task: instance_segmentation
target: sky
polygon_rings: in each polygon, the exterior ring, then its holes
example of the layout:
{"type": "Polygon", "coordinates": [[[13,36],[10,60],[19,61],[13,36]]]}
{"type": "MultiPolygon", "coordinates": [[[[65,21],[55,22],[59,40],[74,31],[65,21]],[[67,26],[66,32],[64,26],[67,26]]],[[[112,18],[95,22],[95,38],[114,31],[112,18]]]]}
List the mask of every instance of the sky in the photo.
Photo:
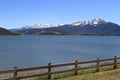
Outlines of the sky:
{"type": "Polygon", "coordinates": [[[120,0],[0,0],[0,27],[1,27],[9,29],[18,28],[23,27],[27,25],[42,24],[61,24],[70,23],[76,21],[86,21],[98,18],[105,19],[103,20],[110,21],[116,23],[120,25],[120,0]]]}

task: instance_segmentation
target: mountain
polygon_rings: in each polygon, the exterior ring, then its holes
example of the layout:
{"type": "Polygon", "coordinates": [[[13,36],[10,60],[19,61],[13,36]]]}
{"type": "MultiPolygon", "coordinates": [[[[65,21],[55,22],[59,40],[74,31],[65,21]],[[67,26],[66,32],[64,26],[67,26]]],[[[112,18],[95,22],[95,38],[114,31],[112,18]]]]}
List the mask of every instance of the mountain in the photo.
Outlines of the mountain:
{"type": "Polygon", "coordinates": [[[26,26],[21,28],[17,30],[16,31],[16,32],[21,33],[27,35],[120,35],[120,26],[114,23],[110,22],[106,22],[105,20],[99,19],[94,19],[90,21],[81,21],[73,22],[69,24],[56,24],[58,25],[52,24],[39,24],[30,26],[26,26]]]}
{"type": "Polygon", "coordinates": [[[8,30],[0,27],[0,35],[19,35],[21,34],[11,32],[8,30]]]}

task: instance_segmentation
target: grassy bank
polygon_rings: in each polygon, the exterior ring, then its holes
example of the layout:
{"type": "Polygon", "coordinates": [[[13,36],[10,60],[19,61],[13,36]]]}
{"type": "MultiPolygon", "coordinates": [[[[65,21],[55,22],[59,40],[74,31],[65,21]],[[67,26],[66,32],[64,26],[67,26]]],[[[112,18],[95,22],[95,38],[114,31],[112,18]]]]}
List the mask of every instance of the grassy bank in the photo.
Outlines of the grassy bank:
{"type": "Polygon", "coordinates": [[[95,73],[87,74],[83,75],[71,76],[70,76],[66,78],[58,79],[59,80],[120,80],[120,69],[116,69],[116,70],[107,71],[95,73]]]}
{"type": "MultiPolygon", "coordinates": [[[[100,71],[98,72],[96,72],[96,69],[82,70],[81,70],[77,73],[79,74],[75,76],[74,73],[75,72],[60,74],[54,75],[52,76],[52,80],[120,80],[120,65],[116,67],[118,68],[114,70],[113,71],[113,66],[106,67],[100,68],[100,71]]],[[[42,76],[44,77],[40,77],[33,80],[47,80],[47,76],[42,76]]]]}

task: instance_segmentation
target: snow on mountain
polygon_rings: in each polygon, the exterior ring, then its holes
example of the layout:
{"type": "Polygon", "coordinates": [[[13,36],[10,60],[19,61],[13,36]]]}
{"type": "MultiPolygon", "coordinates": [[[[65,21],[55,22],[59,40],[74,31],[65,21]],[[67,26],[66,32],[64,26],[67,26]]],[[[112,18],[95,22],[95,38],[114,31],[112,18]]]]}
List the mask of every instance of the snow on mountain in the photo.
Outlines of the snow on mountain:
{"type": "MultiPolygon", "coordinates": [[[[95,26],[99,24],[103,24],[107,22],[101,19],[94,19],[90,21],[81,21],[73,22],[69,24],[66,25],[78,26],[91,25],[95,26]]],[[[38,29],[45,28],[58,27],[65,25],[67,24],[36,24],[31,26],[27,25],[27,26],[20,28],[23,29],[38,29]]]]}
{"type": "Polygon", "coordinates": [[[101,19],[94,19],[90,21],[80,21],[71,23],[72,26],[77,26],[82,25],[80,26],[89,25],[94,25],[103,24],[107,22],[101,19]]]}
{"type": "Polygon", "coordinates": [[[56,27],[64,25],[62,24],[34,24],[36,25],[28,26],[28,25],[24,27],[21,28],[23,29],[34,29],[45,28],[56,27]]]}
{"type": "Polygon", "coordinates": [[[116,24],[111,22],[107,22],[101,19],[94,19],[90,21],[82,21],[74,22],[67,24],[60,24],[56,25],[52,24],[38,24],[30,26],[26,26],[20,29],[16,30],[16,32],[27,35],[120,35],[120,26],[116,24]]]}

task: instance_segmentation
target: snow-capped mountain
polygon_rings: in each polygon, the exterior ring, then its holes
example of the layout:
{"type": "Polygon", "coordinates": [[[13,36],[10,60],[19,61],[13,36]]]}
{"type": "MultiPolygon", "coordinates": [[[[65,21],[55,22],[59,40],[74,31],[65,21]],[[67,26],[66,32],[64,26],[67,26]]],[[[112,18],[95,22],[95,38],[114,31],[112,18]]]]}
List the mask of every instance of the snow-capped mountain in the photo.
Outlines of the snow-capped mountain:
{"type": "Polygon", "coordinates": [[[20,28],[23,29],[35,29],[44,28],[57,27],[62,26],[62,24],[37,24],[30,26],[28,25],[24,27],[20,28]]]}
{"type": "MultiPolygon", "coordinates": [[[[94,19],[90,21],[80,21],[74,22],[67,24],[67,25],[78,26],[92,25],[94,25],[94,26],[99,24],[103,24],[107,22],[101,19],[94,19]]],[[[36,25],[32,25],[30,26],[28,25],[21,28],[22,29],[38,29],[45,28],[58,27],[66,25],[64,24],[34,24],[36,25]]]]}
{"type": "Polygon", "coordinates": [[[94,26],[99,24],[103,24],[107,23],[107,22],[99,18],[100,19],[94,19],[90,21],[80,21],[71,23],[71,25],[75,26],[79,26],[82,25],[80,26],[89,25],[94,25],[94,26]]]}
{"type": "Polygon", "coordinates": [[[74,22],[67,24],[60,24],[56,25],[52,24],[40,24],[29,26],[22,27],[21,29],[16,30],[16,32],[21,33],[27,35],[120,35],[120,26],[114,23],[110,22],[106,22],[105,20],[99,19],[94,19],[90,21],[80,21],[74,22]]]}

